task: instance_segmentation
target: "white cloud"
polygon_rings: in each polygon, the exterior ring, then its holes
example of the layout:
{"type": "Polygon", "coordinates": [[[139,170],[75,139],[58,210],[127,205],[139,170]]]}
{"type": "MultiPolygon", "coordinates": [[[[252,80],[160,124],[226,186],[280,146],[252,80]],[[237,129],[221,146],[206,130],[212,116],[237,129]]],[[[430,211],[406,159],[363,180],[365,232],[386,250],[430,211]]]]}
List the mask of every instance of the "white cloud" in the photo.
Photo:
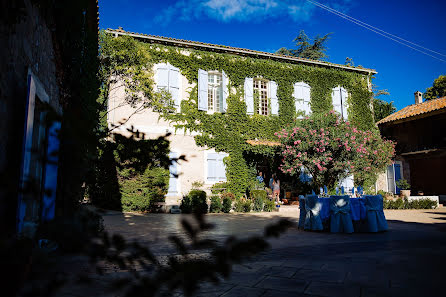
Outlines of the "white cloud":
{"type": "MultiPolygon", "coordinates": [[[[158,23],[168,23],[175,19],[183,21],[188,21],[206,16],[209,18],[224,22],[234,21],[245,22],[256,22],[271,18],[288,17],[294,20],[303,22],[309,21],[317,7],[305,0],[181,0],[164,9],[154,20],[158,23]]],[[[353,0],[330,0],[322,3],[335,8],[344,12],[347,12],[353,0]]]]}

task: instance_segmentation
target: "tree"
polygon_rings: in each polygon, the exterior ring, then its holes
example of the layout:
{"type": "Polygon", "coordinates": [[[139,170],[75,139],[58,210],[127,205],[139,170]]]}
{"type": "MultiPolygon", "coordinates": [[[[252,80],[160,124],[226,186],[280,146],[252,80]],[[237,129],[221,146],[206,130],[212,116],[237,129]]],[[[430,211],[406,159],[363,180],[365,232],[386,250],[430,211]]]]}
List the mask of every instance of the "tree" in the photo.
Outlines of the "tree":
{"type": "Polygon", "coordinates": [[[378,89],[378,87],[374,84],[373,83],[372,90],[373,94],[372,101],[373,106],[374,116],[375,123],[388,116],[396,111],[396,107],[393,105],[393,101],[389,102],[386,101],[379,98],[381,96],[386,96],[390,95],[390,94],[387,89],[378,89]]]}
{"type": "Polygon", "coordinates": [[[432,87],[427,88],[425,94],[424,92],[423,96],[425,100],[430,100],[435,99],[446,96],[446,75],[441,75],[436,79],[434,80],[433,85],[432,87]]]}
{"type": "Polygon", "coordinates": [[[302,29],[294,40],[296,43],[297,49],[288,49],[284,47],[281,48],[275,53],[285,55],[315,60],[325,60],[329,57],[326,54],[327,49],[326,44],[332,33],[329,33],[323,36],[318,35],[313,39],[313,43],[311,40],[302,29]]]}
{"type": "Polygon", "coordinates": [[[285,173],[293,175],[299,175],[303,168],[313,176],[313,187],[317,189],[325,185],[332,190],[340,180],[351,174],[355,174],[355,179],[362,187],[370,175],[376,175],[380,172],[389,164],[394,153],[394,143],[381,139],[378,131],[363,131],[351,126],[349,122],[343,121],[334,110],[326,114],[314,114],[309,118],[295,121],[294,125],[275,133],[282,143],[282,154],[283,160],[279,170],[285,173]]]}

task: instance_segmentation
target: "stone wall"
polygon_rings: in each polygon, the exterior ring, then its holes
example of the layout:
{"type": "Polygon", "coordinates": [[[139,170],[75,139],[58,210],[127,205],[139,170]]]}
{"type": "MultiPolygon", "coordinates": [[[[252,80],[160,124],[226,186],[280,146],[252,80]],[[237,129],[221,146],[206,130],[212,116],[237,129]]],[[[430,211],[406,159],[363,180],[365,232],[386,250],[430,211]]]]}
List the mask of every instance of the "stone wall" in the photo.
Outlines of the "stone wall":
{"type": "Polygon", "coordinates": [[[51,31],[48,27],[38,8],[32,5],[30,0],[23,0],[24,6],[23,14],[18,20],[18,24],[6,24],[0,20],[0,57],[0,157],[0,174],[3,184],[0,189],[0,228],[7,227],[8,234],[13,229],[15,224],[18,184],[22,154],[22,147],[27,89],[27,78],[29,69],[40,82],[44,90],[49,97],[49,104],[56,112],[61,113],[61,108],[59,101],[59,89],[57,81],[55,58],[51,31]]]}

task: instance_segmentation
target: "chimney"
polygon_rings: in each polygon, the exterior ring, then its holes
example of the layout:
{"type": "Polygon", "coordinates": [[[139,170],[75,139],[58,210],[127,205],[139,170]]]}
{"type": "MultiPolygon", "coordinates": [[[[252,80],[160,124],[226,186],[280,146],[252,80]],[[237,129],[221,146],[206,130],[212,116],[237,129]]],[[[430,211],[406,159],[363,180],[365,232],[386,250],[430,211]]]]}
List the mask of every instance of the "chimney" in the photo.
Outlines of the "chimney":
{"type": "Polygon", "coordinates": [[[423,102],[422,95],[424,93],[419,92],[421,91],[417,91],[414,93],[415,99],[415,104],[419,104],[423,102]]]}

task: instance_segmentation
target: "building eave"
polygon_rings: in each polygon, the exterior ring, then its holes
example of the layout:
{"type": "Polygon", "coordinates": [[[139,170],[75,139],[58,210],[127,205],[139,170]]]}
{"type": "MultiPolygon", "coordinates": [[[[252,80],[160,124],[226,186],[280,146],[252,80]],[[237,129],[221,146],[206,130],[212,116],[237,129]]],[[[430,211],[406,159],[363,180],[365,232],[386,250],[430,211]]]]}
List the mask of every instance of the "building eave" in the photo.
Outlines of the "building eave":
{"type": "Polygon", "coordinates": [[[360,73],[364,75],[372,75],[377,74],[376,70],[364,68],[358,68],[349,66],[326,62],[306,59],[270,53],[226,46],[191,41],[164,37],[145,34],[141,34],[132,32],[128,32],[118,29],[106,29],[105,32],[117,36],[121,35],[130,36],[147,42],[167,45],[172,46],[177,46],[185,48],[189,48],[237,55],[249,57],[261,58],[296,64],[303,64],[313,66],[342,69],[342,70],[360,73]]]}

